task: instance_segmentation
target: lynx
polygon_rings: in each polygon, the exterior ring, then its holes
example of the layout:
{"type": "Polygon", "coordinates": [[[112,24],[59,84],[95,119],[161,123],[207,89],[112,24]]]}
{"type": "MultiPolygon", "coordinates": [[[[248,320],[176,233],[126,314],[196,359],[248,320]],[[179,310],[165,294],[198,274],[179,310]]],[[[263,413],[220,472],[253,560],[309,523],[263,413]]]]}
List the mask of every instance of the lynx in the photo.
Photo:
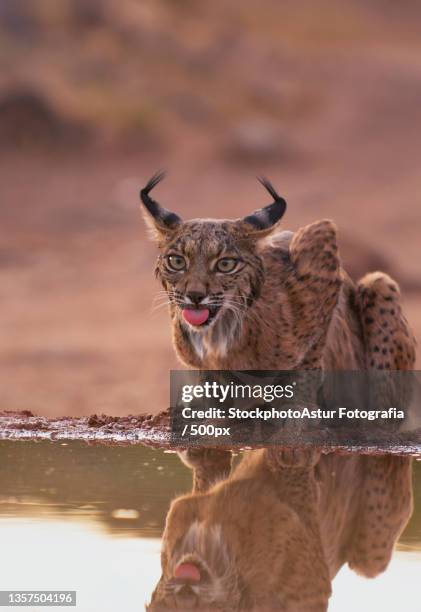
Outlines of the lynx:
{"type": "Polygon", "coordinates": [[[355,286],[340,265],[335,224],[328,220],[318,221],[295,232],[279,231],[279,225],[287,205],[267,180],[260,179],[274,201],[242,219],[232,220],[198,219],[183,222],[177,214],[168,211],[148,195],[164,176],[159,174],[152,178],[141,192],[145,218],[157,241],[159,252],[155,271],[168,297],[174,345],[179,358],[186,366],[201,369],[240,370],[282,370],[323,368],[327,370],[357,370],[372,367],[382,369],[409,369],[414,360],[414,340],[401,311],[399,288],[391,278],[380,272],[368,274],[355,286]],[[378,316],[383,322],[379,327],[378,316]]]}
{"type": "MultiPolygon", "coordinates": [[[[292,612],[321,612],[327,609],[331,580],[344,562],[363,575],[374,576],[387,566],[394,544],[412,509],[411,459],[396,457],[318,455],[316,451],[274,448],[250,451],[230,474],[230,453],[208,449],[188,450],[183,458],[194,470],[194,491],[172,503],[163,537],[162,576],[152,598],[150,610],[240,610],[292,612]]],[[[409,370],[415,366],[415,341],[402,312],[398,285],[385,273],[372,272],[355,284],[340,266],[335,225],[329,220],[317,221],[294,233],[278,230],[287,205],[267,180],[260,180],[274,201],[240,220],[197,219],[183,222],[179,216],[162,207],[148,195],[164,176],[155,175],[141,192],[145,216],[159,247],[156,274],[168,296],[174,346],[183,364],[197,369],[244,370],[365,370],[409,370]]]]}

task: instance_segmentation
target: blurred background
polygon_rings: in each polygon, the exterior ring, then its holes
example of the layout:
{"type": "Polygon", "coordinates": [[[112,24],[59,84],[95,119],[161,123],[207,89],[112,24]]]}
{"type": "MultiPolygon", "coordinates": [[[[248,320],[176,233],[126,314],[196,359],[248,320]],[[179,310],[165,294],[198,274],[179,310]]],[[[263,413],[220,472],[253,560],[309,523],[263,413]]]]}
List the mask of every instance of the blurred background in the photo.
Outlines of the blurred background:
{"type": "Polygon", "coordinates": [[[334,219],[340,228],[340,245],[345,265],[355,278],[378,267],[391,272],[401,284],[407,315],[419,338],[421,334],[420,228],[421,224],[420,124],[421,120],[421,5],[408,0],[299,1],[253,0],[219,2],[176,0],[0,0],[0,410],[27,410],[46,415],[157,412],[168,407],[168,370],[176,366],[166,308],[153,310],[153,299],[159,287],[153,276],[155,248],[148,240],[139,211],[138,190],[155,170],[165,167],[171,172],[155,194],[158,200],[182,216],[241,216],[268,202],[255,179],[256,174],[267,174],[290,205],[283,226],[291,230],[325,216],[334,219]]]}

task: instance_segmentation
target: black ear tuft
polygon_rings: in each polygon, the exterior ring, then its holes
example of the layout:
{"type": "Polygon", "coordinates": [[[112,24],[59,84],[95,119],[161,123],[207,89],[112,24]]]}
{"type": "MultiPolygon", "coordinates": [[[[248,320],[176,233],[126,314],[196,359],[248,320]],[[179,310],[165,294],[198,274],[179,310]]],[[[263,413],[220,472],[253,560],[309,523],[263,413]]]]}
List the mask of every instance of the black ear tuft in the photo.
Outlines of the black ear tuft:
{"type": "Polygon", "coordinates": [[[281,200],[284,202],[283,198],[280,197],[271,183],[267,178],[263,177],[257,177],[257,179],[266,189],[275,201],[279,201],[281,200]]]}
{"type": "Polygon", "coordinates": [[[143,194],[147,196],[152,189],[160,182],[165,178],[166,174],[167,173],[163,170],[159,170],[161,171],[156,172],[149,180],[147,184],[141,191],[141,195],[143,194]]]}
{"type": "Polygon", "coordinates": [[[144,188],[140,192],[140,198],[148,212],[153,218],[156,225],[162,228],[173,229],[182,222],[181,218],[177,215],[167,210],[150,197],[149,193],[158,183],[162,181],[165,176],[165,172],[160,171],[153,175],[144,188]]]}
{"type": "Polygon", "coordinates": [[[258,180],[268,191],[274,200],[274,202],[256,211],[250,215],[244,218],[244,222],[248,223],[258,230],[265,230],[269,229],[277,223],[283,216],[286,210],[287,205],[285,200],[281,197],[278,194],[271,183],[267,179],[259,177],[258,180]]]}

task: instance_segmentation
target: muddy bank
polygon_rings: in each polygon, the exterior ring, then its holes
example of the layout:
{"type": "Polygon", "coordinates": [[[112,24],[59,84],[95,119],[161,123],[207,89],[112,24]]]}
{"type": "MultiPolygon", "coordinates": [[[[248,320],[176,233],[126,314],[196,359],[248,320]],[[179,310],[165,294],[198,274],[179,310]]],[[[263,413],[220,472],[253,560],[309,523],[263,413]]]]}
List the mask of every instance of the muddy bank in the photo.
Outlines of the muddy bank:
{"type": "MultiPolygon", "coordinates": [[[[131,445],[138,444],[166,449],[181,448],[180,444],[174,444],[171,435],[169,410],[156,415],[147,414],[118,417],[94,414],[88,417],[69,417],[49,418],[35,415],[29,411],[14,412],[0,411],[0,440],[34,440],[66,441],[75,440],[96,443],[131,445]]],[[[328,431],[324,431],[319,437],[313,437],[311,443],[326,452],[377,454],[384,453],[421,457],[421,429],[409,432],[392,432],[376,445],[342,443],[337,436],[334,442],[330,441],[328,431]]],[[[240,450],[253,447],[234,443],[233,448],[240,450]]],[[[293,446],[298,448],[302,445],[299,440],[295,440],[293,446]]],[[[256,445],[252,448],[257,448],[262,445],[256,445]]]]}
{"type": "Polygon", "coordinates": [[[49,418],[35,415],[27,410],[19,412],[0,411],[0,439],[5,440],[73,440],[121,444],[142,444],[163,447],[168,447],[170,438],[169,419],[169,412],[163,412],[157,415],[131,415],[120,417],[93,414],[88,417],[69,417],[49,418]]]}

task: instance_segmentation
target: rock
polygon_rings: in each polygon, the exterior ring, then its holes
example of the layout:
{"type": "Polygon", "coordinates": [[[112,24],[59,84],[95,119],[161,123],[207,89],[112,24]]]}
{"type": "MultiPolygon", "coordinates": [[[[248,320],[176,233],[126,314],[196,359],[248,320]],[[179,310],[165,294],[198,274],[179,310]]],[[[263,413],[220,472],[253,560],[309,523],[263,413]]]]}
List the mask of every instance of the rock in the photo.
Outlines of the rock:
{"type": "Polygon", "coordinates": [[[67,147],[82,144],[88,134],[87,129],[80,124],[74,123],[62,118],[45,97],[30,90],[17,90],[6,93],[0,100],[0,147],[5,149],[48,148],[67,147]]]}

